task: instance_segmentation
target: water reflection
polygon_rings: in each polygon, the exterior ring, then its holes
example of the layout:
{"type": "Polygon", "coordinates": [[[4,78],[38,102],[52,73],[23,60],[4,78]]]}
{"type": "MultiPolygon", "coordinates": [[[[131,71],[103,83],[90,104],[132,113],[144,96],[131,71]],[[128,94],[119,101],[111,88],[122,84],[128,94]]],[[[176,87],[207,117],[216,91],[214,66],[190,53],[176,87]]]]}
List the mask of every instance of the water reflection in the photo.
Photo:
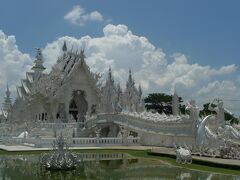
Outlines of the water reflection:
{"type": "Polygon", "coordinates": [[[192,179],[203,180],[207,179],[212,180],[224,179],[229,180],[239,180],[240,177],[207,173],[206,172],[194,171],[186,169],[178,168],[156,160],[152,160],[139,158],[130,158],[125,154],[100,154],[86,153],[81,155],[81,159],[82,157],[84,163],[76,169],[72,171],[48,171],[44,168],[39,165],[39,155],[6,155],[0,156],[0,180],[17,180],[40,179],[49,180],[47,179],[65,180],[72,179],[70,180],[81,179],[141,179],[185,179],[192,179]]]}

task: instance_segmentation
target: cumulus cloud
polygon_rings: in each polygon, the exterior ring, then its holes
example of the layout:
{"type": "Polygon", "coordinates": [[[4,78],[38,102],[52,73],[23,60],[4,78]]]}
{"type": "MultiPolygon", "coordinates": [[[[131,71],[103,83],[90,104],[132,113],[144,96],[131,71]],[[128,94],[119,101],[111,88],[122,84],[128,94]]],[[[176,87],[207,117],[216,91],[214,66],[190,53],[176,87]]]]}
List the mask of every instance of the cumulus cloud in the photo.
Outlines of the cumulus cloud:
{"type": "Polygon", "coordinates": [[[99,12],[98,11],[94,11],[87,13],[84,8],[83,8],[79,5],[75,5],[77,6],[73,6],[72,10],[67,13],[64,17],[65,20],[70,22],[72,24],[76,25],[83,26],[89,21],[94,21],[99,22],[104,21],[103,15],[99,12]]]}
{"type": "Polygon", "coordinates": [[[200,97],[202,98],[198,98],[200,104],[201,103],[206,103],[206,100],[205,102],[203,101],[207,99],[210,101],[212,101],[219,98],[223,100],[225,104],[225,107],[231,111],[237,113],[235,114],[239,114],[239,102],[240,92],[239,90],[240,84],[236,82],[234,82],[230,80],[224,80],[222,81],[215,81],[211,82],[199,89],[194,95],[196,97],[200,97]]]}
{"type": "MultiPolygon", "coordinates": [[[[189,63],[188,59],[183,53],[176,53],[172,55],[166,55],[164,51],[150,43],[146,37],[138,36],[133,33],[124,25],[113,25],[109,24],[103,28],[103,36],[97,37],[84,36],[79,39],[67,36],[61,37],[54,41],[47,44],[43,49],[43,54],[45,61],[45,65],[50,72],[51,67],[56,61],[61,52],[61,48],[65,40],[69,49],[78,50],[84,46],[87,58],[87,63],[93,71],[106,73],[110,65],[113,69],[113,73],[116,82],[119,82],[124,89],[127,81],[129,68],[131,68],[136,84],[141,84],[145,93],[145,95],[150,92],[160,92],[171,93],[174,87],[176,87],[179,95],[183,97],[186,100],[193,98],[202,103],[210,101],[216,97],[231,99],[235,98],[240,100],[240,95],[238,91],[240,86],[240,82],[236,82],[230,79],[227,79],[226,75],[231,76],[235,73],[237,68],[236,65],[228,65],[217,68],[209,66],[203,66],[199,64],[193,64],[189,63]]],[[[229,102],[227,105],[232,106],[233,103],[229,102]]]]}
{"type": "MultiPolygon", "coordinates": [[[[145,93],[152,92],[163,92],[170,93],[174,86],[176,86],[179,94],[185,98],[195,97],[199,99],[203,96],[196,92],[205,86],[209,87],[216,78],[224,78],[225,75],[232,74],[236,71],[236,65],[228,65],[217,68],[195,64],[190,64],[186,56],[181,53],[176,53],[171,55],[171,59],[166,58],[166,54],[160,49],[151,44],[146,37],[134,35],[125,25],[114,25],[110,24],[104,27],[102,37],[93,38],[89,36],[86,36],[79,39],[72,37],[65,36],[60,38],[53,42],[48,44],[44,50],[44,53],[48,63],[51,62],[49,66],[53,63],[59,54],[64,40],[66,40],[69,48],[78,49],[81,47],[85,47],[87,58],[87,62],[94,71],[102,72],[106,72],[110,65],[113,69],[115,79],[124,86],[128,76],[127,76],[129,68],[132,69],[136,83],[142,85],[145,93]]],[[[205,101],[215,93],[215,92],[208,91],[209,96],[204,98],[205,101]]]]}
{"type": "Polygon", "coordinates": [[[24,77],[25,73],[30,67],[29,65],[31,65],[32,61],[29,55],[24,53],[20,52],[16,44],[16,41],[15,36],[7,36],[1,29],[0,32],[0,82],[0,94],[1,94],[0,98],[0,102],[3,102],[3,98],[6,88],[6,86],[7,82],[10,86],[10,90],[15,91],[15,86],[20,83],[20,78],[24,77]]]}

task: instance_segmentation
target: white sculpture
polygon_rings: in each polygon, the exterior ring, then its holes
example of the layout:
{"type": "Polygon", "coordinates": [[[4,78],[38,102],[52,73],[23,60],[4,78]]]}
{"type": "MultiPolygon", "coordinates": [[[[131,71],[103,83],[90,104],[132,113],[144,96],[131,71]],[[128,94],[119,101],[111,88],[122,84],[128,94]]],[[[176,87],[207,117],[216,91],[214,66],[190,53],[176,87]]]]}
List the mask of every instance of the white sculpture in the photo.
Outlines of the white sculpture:
{"type": "Polygon", "coordinates": [[[26,131],[22,132],[18,137],[19,138],[24,138],[28,137],[29,133],[26,131]]]}
{"type": "Polygon", "coordinates": [[[176,162],[182,164],[187,164],[185,163],[191,164],[192,162],[192,160],[191,151],[187,149],[181,147],[177,149],[176,152],[176,162]]]}
{"type": "Polygon", "coordinates": [[[206,116],[202,121],[201,119],[197,127],[197,133],[196,144],[199,146],[204,145],[204,142],[205,144],[208,136],[209,138],[209,135],[215,139],[217,137],[213,135],[206,125],[211,116],[212,115],[210,115],[206,116]]]}
{"type": "MultiPolygon", "coordinates": [[[[222,153],[226,150],[223,150],[226,145],[227,142],[230,147],[232,147],[232,151],[239,151],[239,147],[234,145],[240,142],[240,133],[233,127],[229,125],[226,125],[224,117],[224,110],[222,101],[218,101],[217,108],[216,106],[215,110],[217,113],[216,117],[216,121],[218,124],[218,129],[216,133],[208,127],[207,126],[208,121],[215,115],[210,115],[206,116],[202,121],[199,117],[195,124],[196,130],[196,148],[197,148],[194,153],[200,153],[201,155],[214,156],[219,155],[221,152],[221,157],[225,157],[224,153],[222,153]]],[[[191,113],[196,113],[196,109],[193,106],[189,105],[191,113]]],[[[236,152],[235,155],[232,155],[231,158],[238,158],[239,156],[236,152]]],[[[197,119],[196,115],[195,118],[197,119]]]]}

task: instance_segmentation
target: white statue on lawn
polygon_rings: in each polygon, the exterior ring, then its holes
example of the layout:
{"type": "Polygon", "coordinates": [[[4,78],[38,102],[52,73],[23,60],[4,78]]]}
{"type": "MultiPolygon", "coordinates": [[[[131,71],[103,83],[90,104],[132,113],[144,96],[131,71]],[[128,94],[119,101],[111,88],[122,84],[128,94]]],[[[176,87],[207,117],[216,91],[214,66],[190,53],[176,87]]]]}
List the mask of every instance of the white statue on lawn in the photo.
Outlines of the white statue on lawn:
{"type": "Polygon", "coordinates": [[[192,162],[192,160],[191,151],[185,148],[181,147],[177,149],[176,152],[176,162],[182,164],[187,164],[185,163],[191,164],[192,162]]]}

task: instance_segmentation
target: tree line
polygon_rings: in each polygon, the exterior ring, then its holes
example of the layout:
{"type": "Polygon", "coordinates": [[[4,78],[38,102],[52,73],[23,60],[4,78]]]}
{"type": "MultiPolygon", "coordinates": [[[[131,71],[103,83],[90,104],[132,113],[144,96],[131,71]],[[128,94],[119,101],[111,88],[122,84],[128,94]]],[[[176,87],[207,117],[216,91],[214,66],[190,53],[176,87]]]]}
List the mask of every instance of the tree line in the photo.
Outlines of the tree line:
{"type": "MultiPolygon", "coordinates": [[[[157,113],[169,115],[173,114],[172,109],[172,99],[173,97],[174,96],[163,93],[150,93],[145,99],[144,97],[145,107],[147,110],[148,111],[156,112],[157,113]]],[[[199,116],[202,118],[208,115],[212,114],[216,114],[216,112],[212,110],[210,110],[218,105],[210,103],[205,103],[199,113],[199,116]],[[208,108],[211,106],[213,108],[208,108]]],[[[239,117],[237,117],[233,114],[229,112],[224,112],[225,120],[232,124],[238,124],[240,120],[239,121],[239,117]]],[[[179,97],[179,103],[180,113],[182,114],[186,114],[190,113],[186,110],[186,106],[183,104],[183,100],[182,97],[179,97]]]]}

